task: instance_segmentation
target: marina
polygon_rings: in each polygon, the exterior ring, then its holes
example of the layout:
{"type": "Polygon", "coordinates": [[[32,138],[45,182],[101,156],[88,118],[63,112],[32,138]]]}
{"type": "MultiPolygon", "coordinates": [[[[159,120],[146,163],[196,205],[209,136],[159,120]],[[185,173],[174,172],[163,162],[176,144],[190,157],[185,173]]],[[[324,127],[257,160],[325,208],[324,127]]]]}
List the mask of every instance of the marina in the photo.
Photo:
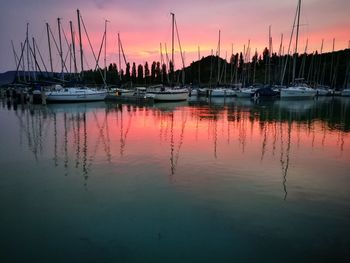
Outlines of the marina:
{"type": "Polygon", "coordinates": [[[196,4],[185,1],[110,1],[100,0],[77,2],[28,0],[24,3],[10,1],[2,3],[0,30],[0,150],[0,263],[117,262],[198,262],[202,263],[223,262],[302,263],[321,262],[350,263],[350,48],[348,14],[350,4],[342,0],[324,1],[295,0],[291,1],[204,1],[196,4]]]}

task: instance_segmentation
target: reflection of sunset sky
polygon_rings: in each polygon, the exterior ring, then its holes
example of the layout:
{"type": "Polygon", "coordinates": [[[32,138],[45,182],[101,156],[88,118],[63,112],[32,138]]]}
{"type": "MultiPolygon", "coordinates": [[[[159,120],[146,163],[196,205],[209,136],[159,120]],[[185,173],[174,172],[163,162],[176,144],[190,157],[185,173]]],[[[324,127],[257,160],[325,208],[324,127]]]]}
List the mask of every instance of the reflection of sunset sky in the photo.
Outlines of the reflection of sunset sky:
{"type": "MultiPolygon", "coordinates": [[[[219,29],[221,29],[221,56],[225,59],[226,53],[231,54],[231,43],[235,52],[243,51],[244,46],[251,40],[251,47],[254,52],[256,47],[259,53],[268,45],[268,26],[272,25],[272,32],[274,51],[278,51],[280,36],[284,33],[284,44],[286,52],[297,1],[278,1],[274,0],[254,1],[230,1],[226,0],[214,1],[164,1],[155,0],[151,1],[121,1],[117,0],[69,1],[40,1],[34,0],[26,1],[24,6],[22,1],[15,0],[2,3],[0,19],[0,27],[2,34],[0,45],[1,56],[3,60],[0,71],[4,71],[13,67],[13,59],[9,41],[13,40],[17,48],[25,37],[26,23],[30,22],[30,32],[37,40],[44,57],[48,63],[48,57],[45,22],[49,22],[55,35],[57,35],[57,17],[62,18],[62,26],[69,37],[70,32],[68,24],[71,19],[76,26],[76,7],[80,9],[96,54],[100,45],[104,29],[104,19],[109,19],[107,43],[107,59],[108,63],[117,61],[117,33],[120,32],[127,58],[131,62],[135,61],[137,64],[159,60],[159,43],[167,43],[169,54],[171,49],[171,38],[170,11],[175,13],[187,65],[198,57],[196,47],[201,46],[201,55],[206,56],[217,47],[219,29]]],[[[321,40],[325,40],[324,51],[330,51],[332,47],[332,38],[336,39],[335,50],[347,48],[349,39],[350,27],[348,16],[349,2],[345,0],[327,1],[303,1],[300,36],[300,50],[304,49],[306,38],[309,38],[309,51],[320,50],[321,40]]],[[[86,37],[84,36],[84,52],[88,60],[85,67],[94,65],[92,55],[86,37]]],[[[54,66],[59,70],[59,60],[55,49],[54,54],[54,66]]],[[[179,48],[176,44],[176,65],[180,66],[179,48]]]]}
{"type": "MultiPolygon", "coordinates": [[[[106,139],[108,134],[112,156],[116,158],[120,157],[120,148],[123,140],[124,155],[154,155],[158,157],[163,157],[169,154],[171,141],[173,139],[174,149],[179,149],[179,158],[186,162],[193,161],[203,162],[202,158],[210,160],[216,159],[226,163],[237,162],[238,166],[244,160],[260,162],[275,160],[280,160],[281,149],[286,150],[290,141],[290,154],[298,159],[317,163],[317,157],[323,160],[334,159],[344,164],[350,160],[349,134],[335,130],[330,130],[324,122],[316,121],[309,124],[293,122],[260,122],[258,118],[252,119],[249,112],[242,111],[228,114],[227,110],[223,110],[217,113],[203,112],[203,108],[190,107],[172,112],[163,112],[156,109],[152,110],[139,109],[128,112],[124,106],[123,112],[111,112],[107,114],[100,110],[97,114],[97,123],[92,115],[88,114],[88,135],[90,143],[97,141],[99,137],[106,139]],[[317,156],[312,155],[317,151],[317,156]],[[231,116],[235,115],[234,121],[231,116]]],[[[104,148],[100,147],[98,154],[102,159],[104,154],[104,148]]]]}

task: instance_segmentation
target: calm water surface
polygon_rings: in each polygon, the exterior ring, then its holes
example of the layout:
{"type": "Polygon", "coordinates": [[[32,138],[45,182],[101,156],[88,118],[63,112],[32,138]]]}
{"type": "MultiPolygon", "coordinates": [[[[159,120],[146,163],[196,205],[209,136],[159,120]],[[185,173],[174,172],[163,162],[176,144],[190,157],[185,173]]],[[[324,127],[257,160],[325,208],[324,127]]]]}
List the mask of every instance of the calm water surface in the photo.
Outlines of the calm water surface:
{"type": "Polygon", "coordinates": [[[0,107],[0,166],[0,256],[1,262],[350,262],[350,98],[326,98],[317,100],[295,101],[263,101],[255,103],[244,99],[197,101],[139,106],[101,103],[25,106],[8,104],[2,100],[0,107]]]}

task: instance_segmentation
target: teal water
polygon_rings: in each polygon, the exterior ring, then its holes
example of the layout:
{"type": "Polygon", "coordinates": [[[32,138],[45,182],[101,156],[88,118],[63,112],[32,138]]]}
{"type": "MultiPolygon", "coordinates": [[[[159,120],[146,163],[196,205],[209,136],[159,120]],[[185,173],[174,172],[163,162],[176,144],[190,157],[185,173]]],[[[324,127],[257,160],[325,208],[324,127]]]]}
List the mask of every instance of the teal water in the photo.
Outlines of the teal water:
{"type": "Polygon", "coordinates": [[[254,102],[244,99],[193,100],[186,102],[139,106],[104,103],[37,105],[15,105],[2,101],[0,107],[0,166],[0,262],[350,262],[350,98],[325,98],[320,100],[292,101],[264,101],[254,102]]]}

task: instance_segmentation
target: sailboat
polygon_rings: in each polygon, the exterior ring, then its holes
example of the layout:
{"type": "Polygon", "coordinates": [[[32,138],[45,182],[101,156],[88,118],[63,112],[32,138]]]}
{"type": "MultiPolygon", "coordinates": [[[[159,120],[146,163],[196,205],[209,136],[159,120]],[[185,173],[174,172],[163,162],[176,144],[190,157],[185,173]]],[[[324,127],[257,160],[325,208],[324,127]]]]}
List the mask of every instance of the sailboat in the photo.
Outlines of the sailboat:
{"type": "Polygon", "coordinates": [[[63,87],[59,85],[56,85],[55,88],[50,90],[51,91],[46,92],[46,98],[47,102],[78,102],[97,101],[101,101],[105,99],[107,95],[107,90],[102,90],[94,89],[86,87],[63,87]]]}
{"type": "MultiPolygon", "coordinates": [[[[180,101],[187,100],[189,95],[189,92],[187,88],[175,87],[168,87],[161,85],[156,85],[148,88],[146,93],[146,97],[149,97],[154,99],[154,101],[180,101]]],[[[175,14],[171,12],[172,20],[172,61],[170,62],[174,63],[174,34],[175,18],[175,14]]],[[[182,53],[181,51],[181,55],[182,57],[182,53]]]]}
{"type": "MultiPolygon", "coordinates": [[[[295,50],[294,54],[293,67],[293,78],[292,85],[286,88],[280,90],[280,97],[283,98],[313,98],[317,95],[317,91],[311,88],[305,83],[302,82],[303,79],[295,79],[296,61],[298,53],[298,42],[299,30],[300,22],[299,24],[300,18],[301,4],[301,0],[298,1],[297,12],[297,26],[295,50]]],[[[294,19],[293,30],[294,30],[295,21],[294,19]]]]}
{"type": "MultiPolygon", "coordinates": [[[[63,87],[60,85],[56,85],[46,92],[46,98],[47,102],[79,102],[96,101],[100,101],[105,99],[107,95],[107,89],[95,89],[87,87],[83,85],[63,87]]],[[[79,37],[81,57],[81,72],[84,73],[83,66],[83,57],[81,32],[80,21],[82,18],[78,9],[77,12],[79,33],[79,37]]],[[[65,66],[64,64],[62,48],[61,41],[61,33],[60,20],[58,17],[58,27],[60,50],[59,50],[61,61],[62,69],[61,67],[62,78],[64,78],[63,70],[65,66]]],[[[73,45],[74,47],[74,40],[72,27],[71,25],[72,39],[73,45]]],[[[106,44],[105,36],[106,38],[106,28],[105,26],[104,40],[106,44]]],[[[74,65],[76,65],[75,56],[75,51],[74,54],[74,65]]],[[[105,76],[102,77],[105,83],[105,76]]],[[[98,68],[98,61],[96,61],[97,65],[98,68]]]]}

